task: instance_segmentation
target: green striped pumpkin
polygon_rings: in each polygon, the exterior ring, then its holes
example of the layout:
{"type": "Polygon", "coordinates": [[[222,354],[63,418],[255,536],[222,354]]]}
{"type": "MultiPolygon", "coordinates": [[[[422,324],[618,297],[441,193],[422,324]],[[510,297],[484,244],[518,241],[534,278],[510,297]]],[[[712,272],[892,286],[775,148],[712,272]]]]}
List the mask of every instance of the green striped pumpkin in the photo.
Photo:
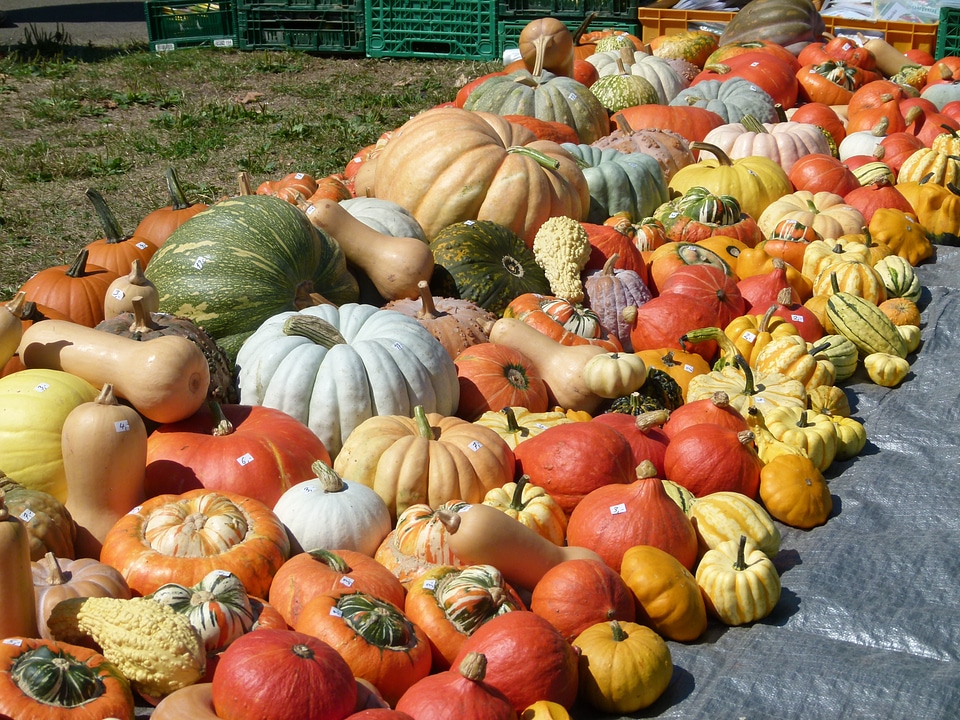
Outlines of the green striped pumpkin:
{"type": "Polygon", "coordinates": [[[402,611],[387,601],[381,600],[367,593],[356,592],[342,595],[336,602],[335,607],[340,611],[343,621],[359,636],[371,645],[381,648],[404,651],[416,647],[420,641],[413,623],[404,615],[402,611]]]}
{"type": "Polygon", "coordinates": [[[617,112],[627,107],[648,104],[656,104],[660,103],[660,97],[651,83],[641,76],[628,73],[619,73],[602,76],[591,85],[590,89],[605,108],[611,112],[617,112]]]}
{"type": "Polygon", "coordinates": [[[438,297],[449,297],[466,299],[499,316],[514,298],[526,292],[551,295],[551,288],[542,268],[537,264],[532,251],[516,233],[506,227],[490,221],[468,221],[447,226],[438,233],[430,244],[435,260],[435,268],[430,284],[431,292],[438,297]]]}
{"type": "Polygon", "coordinates": [[[430,591],[447,619],[463,634],[470,635],[487,620],[511,611],[524,609],[521,602],[506,583],[498,569],[490,565],[473,565],[460,568],[447,567],[433,571],[430,575],[436,582],[430,591]]]}
{"type": "Polygon", "coordinates": [[[347,270],[345,256],[335,240],[312,226],[302,211],[287,202],[273,196],[251,195],[225,199],[192,218],[175,231],[151,260],[145,272],[160,292],[160,311],[190,318],[218,342],[231,336],[255,330],[264,319],[281,312],[291,311],[313,303],[309,293],[318,293],[335,304],[357,301],[359,294],[357,281],[347,270]]]}
{"type": "Polygon", "coordinates": [[[920,281],[913,266],[906,260],[898,255],[888,255],[875,263],[873,267],[879,276],[887,292],[887,296],[893,298],[897,297],[907,299],[915,303],[919,301],[922,289],[920,281]]]}
{"type": "Polygon", "coordinates": [[[857,346],[849,339],[843,335],[834,334],[824,336],[817,341],[816,345],[821,348],[814,356],[815,359],[829,359],[835,368],[835,382],[841,382],[851,377],[856,371],[859,359],[857,346]]]}
{"type": "Polygon", "coordinates": [[[507,75],[490,77],[472,91],[464,104],[464,109],[472,111],[485,111],[500,115],[524,115],[542,120],[560,122],[574,129],[582,143],[590,144],[610,133],[609,115],[606,109],[589,88],[572,78],[556,75],[544,70],[537,78],[524,69],[507,75]]]}
{"type": "Polygon", "coordinates": [[[168,583],[160,587],[149,596],[156,601],[173,608],[175,612],[184,616],[199,633],[208,654],[214,654],[223,650],[239,637],[252,629],[254,622],[254,613],[246,590],[241,580],[233,573],[223,570],[214,570],[209,573],[195,586],[187,587],[174,583],[168,583]]]}
{"type": "Polygon", "coordinates": [[[838,333],[850,339],[863,356],[881,352],[905,358],[907,354],[907,347],[902,337],[894,324],[877,306],[869,301],[847,292],[835,292],[829,298],[826,304],[826,315],[838,333]]]}

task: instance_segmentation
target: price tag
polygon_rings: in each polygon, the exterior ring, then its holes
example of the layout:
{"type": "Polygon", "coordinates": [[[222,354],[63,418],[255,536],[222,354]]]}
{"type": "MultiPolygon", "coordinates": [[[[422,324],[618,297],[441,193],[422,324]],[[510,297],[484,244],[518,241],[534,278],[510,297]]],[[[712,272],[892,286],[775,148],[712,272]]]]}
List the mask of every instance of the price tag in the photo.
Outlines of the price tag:
{"type": "Polygon", "coordinates": [[[750,64],[751,67],[757,67],[761,64],[759,62],[755,61],[750,64]]]}
{"type": "Polygon", "coordinates": [[[797,314],[792,314],[790,319],[794,322],[797,322],[801,323],[805,321],[805,319],[803,315],[797,314]]]}
{"type": "Polygon", "coordinates": [[[764,397],[759,395],[754,397],[756,403],[764,403],[766,402],[764,397]]]}
{"type": "Polygon", "coordinates": [[[688,364],[684,364],[683,368],[686,372],[690,373],[694,373],[695,369],[692,365],[688,364]]]}
{"type": "Polygon", "coordinates": [[[22,647],[22,640],[19,638],[6,638],[2,640],[3,644],[12,646],[17,647],[22,647]]]}
{"type": "Polygon", "coordinates": [[[329,614],[334,617],[342,617],[343,615],[342,611],[338,608],[336,607],[332,607],[329,614]]]}
{"type": "Polygon", "coordinates": [[[742,338],[750,343],[754,343],[757,339],[757,335],[751,331],[747,330],[742,333],[742,338]]]}
{"type": "Polygon", "coordinates": [[[135,247],[141,250],[145,250],[148,246],[146,242],[141,241],[137,243],[136,242],[135,247]]]}
{"type": "Polygon", "coordinates": [[[676,211],[674,211],[670,213],[668,217],[671,219],[673,219],[679,216],[680,213],[676,211]]]}
{"type": "Polygon", "coordinates": [[[436,587],[436,579],[430,579],[423,582],[423,587],[428,590],[434,590],[436,587]]]}
{"type": "Polygon", "coordinates": [[[50,388],[48,383],[39,383],[39,384],[35,386],[34,390],[41,393],[46,391],[46,390],[50,388]]]}
{"type": "Polygon", "coordinates": [[[547,429],[547,425],[543,423],[534,423],[533,426],[543,430],[547,429]]]}
{"type": "Polygon", "coordinates": [[[395,342],[391,345],[398,351],[400,351],[404,350],[404,346],[399,342],[395,342]]]}
{"type": "Polygon", "coordinates": [[[471,226],[475,224],[475,221],[473,220],[468,220],[464,221],[465,226],[466,225],[471,226]]]}
{"type": "Polygon", "coordinates": [[[570,101],[577,101],[579,96],[575,93],[572,92],[567,96],[570,101]]]}
{"type": "Polygon", "coordinates": [[[128,432],[130,429],[130,425],[129,421],[124,419],[125,420],[119,420],[114,422],[115,432],[119,433],[128,432]]]}
{"type": "Polygon", "coordinates": [[[142,508],[142,506],[138,505],[131,509],[128,514],[138,514],[142,508]]]}
{"type": "Polygon", "coordinates": [[[307,484],[303,486],[302,491],[305,493],[312,493],[316,491],[317,487],[313,485],[309,484],[307,484]]]}
{"type": "Polygon", "coordinates": [[[483,448],[483,444],[478,441],[474,440],[475,441],[470,442],[468,446],[472,451],[477,452],[483,448]]]}
{"type": "Polygon", "coordinates": [[[245,454],[237,458],[236,461],[239,465],[244,466],[254,461],[253,455],[246,453],[245,454]]]}
{"type": "Polygon", "coordinates": [[[339,581],[343,586],[347,587],[351,587],[355,584],[355,579],[347,576],[342,576],[339,581]]]}
{"type": "Polygon", "coordinates": [[[621,503],[616,505],[610,506],[610,514],[615,515],[624,514],[627,509],[625,503],[621,503]]]}
{"type": "Polygon", "coordinates": [[[222,569],[218,569],[214,571],[215,575],[219,577],[227,577],[232,575],[233,574],[229,571],[222,569]]]}
{"type": "Polygon", "coordinates": [[[363,158],[361,157],[356,157],[350,162],[356,163],[358,164],[363,162],[363,158]]]}
{"type": "Polygon", "coordinates": [[[26,508],[18,515],[19,519],[25,523],[29,523],[36,515],[35,512],[28,508],[26,508]]]}
{"type": "Polygon", "coordinates": [[[747,171],[750,174],[755,177],[758,177],[758,175],[755,170],[748,168],[747,171]]]}
{"type": "Polygon", "coordinates": [[[200,256],[194,261],[193,266],[197,271],[202,270],[204,265],[206,261],[206,257],[200,256]]]}
{"type": "Polygon", "coordinates": [[[303,179],[304,175],[304,173],[297,173],[294,175],[294,179],[299,180],[303,179]]]}
{"type": "Polygon", "coordinates": [[[121,300],[125,297],[125,293],[119,288],[115,288],[111,293],[112,297],[117,300],[121,300]]]}

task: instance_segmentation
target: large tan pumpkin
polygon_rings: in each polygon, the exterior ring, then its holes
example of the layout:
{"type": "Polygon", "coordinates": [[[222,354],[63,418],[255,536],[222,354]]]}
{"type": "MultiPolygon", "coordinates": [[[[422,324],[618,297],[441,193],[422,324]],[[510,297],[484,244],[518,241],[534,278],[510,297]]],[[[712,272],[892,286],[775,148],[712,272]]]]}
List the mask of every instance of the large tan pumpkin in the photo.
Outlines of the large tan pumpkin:
{"type": "Polygon", "coordinates": [[[414,117],[394,133],[375,159],[372,188],[373,196],[397,203],[413,214],[430,240],[447,225],[470,220],[489,220],[508,227],[529,242],[546,219],[562,215],[584,220],[589,209],[590,198],[585,178],[576,161],[555,142],[538,140],[530,130],[491,113],[470,111],[448,107],[428,110],[414,117]],[[538,150],[547,160],[539,161],[529,154],[538,150]],[[557,168],[546,163],[560,163],[557,168]]]}

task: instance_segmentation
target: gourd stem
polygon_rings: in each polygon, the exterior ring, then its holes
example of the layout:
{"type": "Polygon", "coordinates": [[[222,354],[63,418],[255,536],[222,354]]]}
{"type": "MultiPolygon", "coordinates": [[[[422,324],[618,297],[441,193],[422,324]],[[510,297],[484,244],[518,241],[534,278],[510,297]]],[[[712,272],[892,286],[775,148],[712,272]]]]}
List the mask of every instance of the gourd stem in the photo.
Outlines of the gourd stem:
{"type": "Polygon", "coordinates": [[[716,145],[700,141],[691,142],[691,148],[696,150],[709,152],[716,157],[720,165],[725,166],[733,166],[733,162],[729,156],[729,155],[716,145]]]}
{"type": "Polygon", "coordinates": [[[447,508],[442,508],[436,511],[436,518],[443,526],[448,533],[453,534],[458,531],[461,520],[459,513],[456,512],[447,508]]]}
{"type": "Polygon", "coordinates": [[[132,298],[131,302],[133,309],[134,320],[129,328],[129,332],[135,335],[149,332],[154,330],[159,329],[160,325],[154,322],[152,318],[152,314],[148,312],[144,306],[142,296],[139,295],[132,298]]]}
{"type": "Polygon", "coordinates": [[[131,270],[127,277],[129,283],[140,287],[147,286],[151,283],[147,279],[143,271],[141,260],[136,258],[131,261],[131,270]]]}
{"type": "Polygon", "coordinates": [[[187,199],[180,185],[178,177],[175,168],[171,167],[166,170],[165,176],[168,191],[171,201],[171,205],[174,210],[183,210],[188,208],[192,205],[187,199]]]}
{"type": "MultiPolygon", "coordinates": [[[[779,306],[790,307],[793,305],[793,288],[788,286],[781,289],[778,293],[775,304],[771,306],[772,310],[769,308],[764,317],[768,318],[767,323],[768,325],[770,319],[772,319],[773,313],[779,306]]],[[[766,330],[767,325],[763,325],[763,329],[766,330]]]]}
{"type": "Polygon", "coordinates": [[[587,15],[575,31],[573,35],[574,45],[576,46],[591,24],[596,18],[598,14],[598,11],[593,11],[587,15]]]}
{"type": "Polygon", "coordinates": [[[80,278],[86,276],[86,269],[89,252],[90,251],[86,248],[81,249],[71,265],[65,273],[66,276],[73,278],[80,278]]]}
{"type": "Polygon", "coordinates": [[[743,373],[745,382],[744,389],[744,395],[751,396],[757,393],[754,376],[752,370],[746,360],[742,355],[738,354],[737,355],[734,362],[740,369],[743,373]]]}
{"type": "Polygon", "coordinates": [[[482,682],[485,676],[487,664],[486,658],[482,653],[470,652],[464,658],[458,667],[458,672],[466,679],[478,683],[482,682]]]}
{"type": "Polygon", "coordinates": [[[798,419],[797,426],[798,428],[802,428],[809,427],[808,418],[808,409],[803,409],[798,419]]]}
{"type": "Polygon", "coordinates": [[[627,633],[623,629],[619,622],[616,619],[610,622],[612,634],[612,640],[615,642],[624,642],[628,637],[627,633]]]}
{"type": "Polygon", "coordinates": [[[238,196],[247,196],[255,194],[251,183],[250,176],[246,171],[243,171],[238,174],[238,196]]]}
{"type": "Polygon", "coordinates": [[[340,475],[329,465],[323,461],[318,459],[313,462],[311,466],[311,471],[315,473],[324,493],[334,493],[343,491],[346,487],[340,475]]]}
{"type": "Polygon", "coordinates": [[[644,459],[640,464],[636,466],[635,471],[636,477],[639,479],[655,478],[657,474],[656,466],[648,459],[644,459]]]}
{"type": "Polygon", "coordinates": [[[212,436],[220,437],[229,435],[234,432],[234,426],[227,418],[223,412],[221,404],[215,400],[209,400],[208,406],[213,417],[216,422],[214,429],[212,431],[212,436]]]}
{"type": "Polygon", "coordinates": [[[507,428],[510,433],[518,433],[523,437],[529,436],[529,430],[524,426],[520,426],[517,420],[515,412],[512,407],[507,406],[501,409],[501,412],[506,416],[507,422],[507,428]]]}
{"type": "Polygon", "coordinates": [[[3,304],[6,310],[19,319],[22,318],[22,314],[26,303],[26,293],[23,291],[18,291],[11,300],[10,300],[3,304]]]}
{"type": "Polygon", "coordinates": [[[517,481],[509,506],[510,509],[518,511],[525,509],[526,504],[523,500],[523,493],[530,480],[530,476],[524,473],[517,481]]]}
{"type": "Polygon", "coordinates": [[[608,257],[603,266],[601,272],[601,276],[613,276],[616,263],[619,258],[619,253],[613,253],[608,257]]]}
{"type": "Polygon", "coordinates": [[[307,338],[316,344],[329,349],[339,344],[346,344],[346,340],[332,324],[322,318],[298,313],[289,317],[283,324],[282,331],[285,335],[295,335],[307,338]]]}
{"type": "Polygon", "coordinates": [[[769,134],[767,130],[761,122],[755,117],[749,114],[747,114],[742,117],[741,122],[745,129],[751,132],[759,134],[769,134]]]}
{"type": "Polygon", "coordinates": [[[818,345],[812,346],[808,353],[813,356],[826,350],[830,348],[831,344],[829,340],[818,345]]]}
{"type": "Polygon", "coordinates": [[[67,579],[54,553],[48,551],[40,561],[47,574],[46,581],[47,585],[62,585],[66,583],[67,579]]]}
{"type": "Polygon", "coordinates": [[[683,335],[679,340],[680,344],[689,343],[695,343],[713,340],[717,343],[721,351],[722,356],[719,362],[723,365],[735,364],[735,360],[739,353],[734,343],[720,328],[711,326],[692,330],[683,335]]]}
{"type": "Polygon", "coordinates": [[[659,409],[642,413],[636,417],[635,425],[639,431],[645,434],[652,429],[663,425],[669,419],[669,412],[665,409],[659,409]]]}
{"type": "Polygon", "coordinates": [[[544,168],[555,169],[560,169],[560,161],[552,158],[538,150],[524,146],[511,146],[506,149],[506,153],[523,155],[533,159],[544,168]]]}
{"type": "Polygon", "coordinates": [[[733,569],[737,571],[741,571],[746,570],[747,566],[745,560],[745,547],[747,539],[745,535],[741,534],[738,547],[737,558],[734,564],[733,569]]]}
{"type": "Polygon", "coordinates": [[[323,563],[337,573],[345,575],[352,571],[351,568],[343,557],[326,549],[320,548],[316,548],[306,551],[313,559],[323,563]]]}
{"type": "Polygon", "coordinates": [[[738,441],[743,445],[747,445],[755,440],[755,435],[750,429],[739,431],[737,435],[738,441]]]}
{"type": "Polygon", "coordinates": [[[531,75],[538,78],[542,75],[544,58],[546,54],[547,46],[552,38],[544,35],[540,35],[534,40],[535,56],[534,66],[531,75]]]}
{"type": "Polygon", "coordinates": [[[626,117],[621,114],[623,113],[617,113],[614,117],[615,122],[618,129],[625,135],[629,135],[633,132],[633,128],[629,123],[626,117]]]}
{"type": "Polygon", "coordinates": [[[433,320],[437,318],[441,315],[437,310],[432,293],[430,291],[428,282],[424,280],[420,280],[417,285],[422,304],[422,308],[417,314],[418,319],[424,319],[433,320]]]}
{"type": "Polygon", "coordinates": [[[85,193],[88,199],[91,201],[98,216],[100,224],[105,234],[107,244],[115,244],[121,242],[126,239],[121,230],[118,222],[114,214],[100,193],[96,190],[92,188],[88,188],[85,193]]]}
{"type": "Polygon", "coordinates": [[[715,391],[711,397],[711,401],[716,407],[721,408],[729,407],[730,403],[729,395],[723,391],[715,391]]]}
{"type": "Polygon", "coordinates": [[[428,419],[424,408],[421,404],[414,407],[414,418],[418,435],[419,437],[431,440],[435,439],[435,432],[428,419]]]}
{"type": "Polygon", "coordinates": [[[99,394],[94,402],[98,405],[115,406],[119,404],[113,392],[113,385],[110,383],[105,383],[101,389],[99,394]]]}

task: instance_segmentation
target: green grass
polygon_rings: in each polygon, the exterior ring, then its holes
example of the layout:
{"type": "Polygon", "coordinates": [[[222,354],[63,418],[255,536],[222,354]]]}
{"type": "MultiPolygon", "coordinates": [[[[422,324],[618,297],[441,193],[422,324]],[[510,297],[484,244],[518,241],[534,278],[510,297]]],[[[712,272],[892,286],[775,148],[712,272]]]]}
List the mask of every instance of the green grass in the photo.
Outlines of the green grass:
{"type": "Polygon", "coordinates": [[[496,67],[492,64],[435,60],[378,60],[359,57],[319,57],[296,52],[240,52],[217,49],[189,49],[155,54],[142,47],[76,49],[64,35],[32,35],[7,55],[0,55],[0,151],[0,301],[8,299],[26,278],[42,268],[67,262],[84,244],[103,236],[94,213],[83,193],[90,186],[100,191],[128,234],[148,212],[170,203],[163,178],[166,168],[175,166],[191,201],[213,202],[236,191],[238,173],[248,172],[254,185],[297,171],[320,176],[341,171],[358,151],[422,110],[452,99],[461,84],[496,67]]]}

